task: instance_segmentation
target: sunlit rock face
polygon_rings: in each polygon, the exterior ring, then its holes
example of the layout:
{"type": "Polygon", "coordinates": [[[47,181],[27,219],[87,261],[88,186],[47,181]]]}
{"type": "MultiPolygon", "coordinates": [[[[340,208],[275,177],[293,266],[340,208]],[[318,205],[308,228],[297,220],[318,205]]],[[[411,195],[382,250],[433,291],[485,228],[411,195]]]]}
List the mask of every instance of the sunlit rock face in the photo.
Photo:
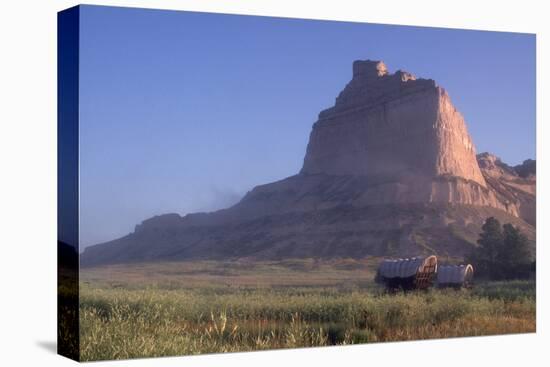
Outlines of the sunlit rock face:
{"type": "Polygon", "coordinates": [[[514,215],[518,215],[518,208],[512,203],[502,203],[488,187],[477,162],[475,147],[469,134],[463,117],[453,104],[447,92],[430,79],[418,79],[412,74],[402,71],[390,73],[383,62],[366,60],[353,62],[353,77],[336,99],[335,105],[321,112],[312,129],[301,174],[308,175],[315,174],[365,176],[369,189],[362,197],[370,197],[371,204],[388,204],[434,202],[444,202],[491,206],[505,210],[514,215]]]}
{"type": "Polygon", "coordinates": [[[334,106],[321,112],[318,121],[314,124],[301,173],[307,174],[364,175],[376,181],[397,181],[414,178],[433,178],[447,175],[474,181],[485,188],[485,182],[475,158],[475,148],[469,135],[463,118],[453,105],[446,91],[430,79],[417,79],[412,74],[401,71],[391,74],[382,61],[354,61],[353,68],[353,78],[339,95],[334,106]]]}

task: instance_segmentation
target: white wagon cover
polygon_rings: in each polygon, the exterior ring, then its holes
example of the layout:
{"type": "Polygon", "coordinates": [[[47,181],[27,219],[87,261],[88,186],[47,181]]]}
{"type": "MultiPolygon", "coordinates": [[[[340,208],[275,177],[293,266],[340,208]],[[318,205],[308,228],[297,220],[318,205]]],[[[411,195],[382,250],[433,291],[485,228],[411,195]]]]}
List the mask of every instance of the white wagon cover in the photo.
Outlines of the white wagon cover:
{"type": "Polygon", "coordinates": [[[414,258],[398,259],[387,259],[382,261],[379,267],[379,275],[385,278],[407,278],[415,275],[424,264],[426,257],[412,257],[414,258]]]}
{"type": "Polygon", "coordinates": [[[438,267],[437,276],[437,283],[442,284],[461,284],[466,281],[470,281],[473,275],[473,266],[469,265],[447,265],[438,267]]]}

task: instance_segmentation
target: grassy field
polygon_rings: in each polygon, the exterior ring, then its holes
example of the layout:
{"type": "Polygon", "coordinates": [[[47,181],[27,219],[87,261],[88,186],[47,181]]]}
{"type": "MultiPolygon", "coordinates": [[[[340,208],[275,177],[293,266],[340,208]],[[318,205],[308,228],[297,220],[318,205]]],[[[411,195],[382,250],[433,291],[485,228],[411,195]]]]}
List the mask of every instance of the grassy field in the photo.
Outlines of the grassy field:
{"type": "Polygon", "coordinates": [[[129,358],[303,347],[467,336],[535,332],[535,282],[521,281],[477,284],[472,290],[430,290],[426,292],[387,294],[372,281],[378,259],[364,260],[337,260],[333,261],[293,260],[278,262],[192,262],[140,264],[83,269],[81,276],[80,314],[81,360],[122,359],[129,358]]]}

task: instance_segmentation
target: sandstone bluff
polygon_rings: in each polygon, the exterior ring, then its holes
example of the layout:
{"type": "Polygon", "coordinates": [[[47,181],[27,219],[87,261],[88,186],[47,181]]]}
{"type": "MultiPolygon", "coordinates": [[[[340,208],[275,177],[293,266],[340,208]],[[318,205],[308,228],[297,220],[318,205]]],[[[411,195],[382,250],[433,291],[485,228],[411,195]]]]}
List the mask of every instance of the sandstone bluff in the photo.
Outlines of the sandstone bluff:
{"type": "Polygon", "coordinates": [[[489,153],[477,155],[463,117],[453,105],[447,92],[430,79],[422,79],[402,70],[391,74],[383,62],[366,60],[353,62],[353,77],[336,99],[334,106],[321,112],[312,129],[302,169],[298,174],[276,182],[256,187],[245,195],[240,202],[229,208],[210,213],[189,214],[183,217],[177,214],[167,214],[151,218],[138,225],[133,233],[119,239],[87,248],[81,256],[81,265],[88,266],[101,264],[159,260],[241,258],[276,259],[294,257],[362,257],[372,255],[392,255],[407,256],[422,253],[462,256],[472,250],[485,217],[492,216],[520,227],[534,244],[535,232],[535,194],[536,176],[534,161],[528,160],[522,165],[510,167],[489,153]]]}

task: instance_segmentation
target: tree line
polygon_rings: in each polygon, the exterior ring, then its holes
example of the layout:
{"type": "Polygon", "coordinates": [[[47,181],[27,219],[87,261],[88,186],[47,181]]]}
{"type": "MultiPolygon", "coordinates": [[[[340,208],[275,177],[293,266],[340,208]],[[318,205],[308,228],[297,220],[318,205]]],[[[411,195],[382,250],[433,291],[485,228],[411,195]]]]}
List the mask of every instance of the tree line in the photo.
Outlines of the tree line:
{"type": "Polygon", "coordinates": [[[529,248],[529,240],[518,228],[509,223],[502,225],[495,217],[488,217],[482,227],[482,231],[477,242],[479,246],[475,248],[471,254],[467,257],[468,262],[473,263],[477,276],[497,280],[519,279],[533,277],[535,273],[536,264],[529,248]]]}

